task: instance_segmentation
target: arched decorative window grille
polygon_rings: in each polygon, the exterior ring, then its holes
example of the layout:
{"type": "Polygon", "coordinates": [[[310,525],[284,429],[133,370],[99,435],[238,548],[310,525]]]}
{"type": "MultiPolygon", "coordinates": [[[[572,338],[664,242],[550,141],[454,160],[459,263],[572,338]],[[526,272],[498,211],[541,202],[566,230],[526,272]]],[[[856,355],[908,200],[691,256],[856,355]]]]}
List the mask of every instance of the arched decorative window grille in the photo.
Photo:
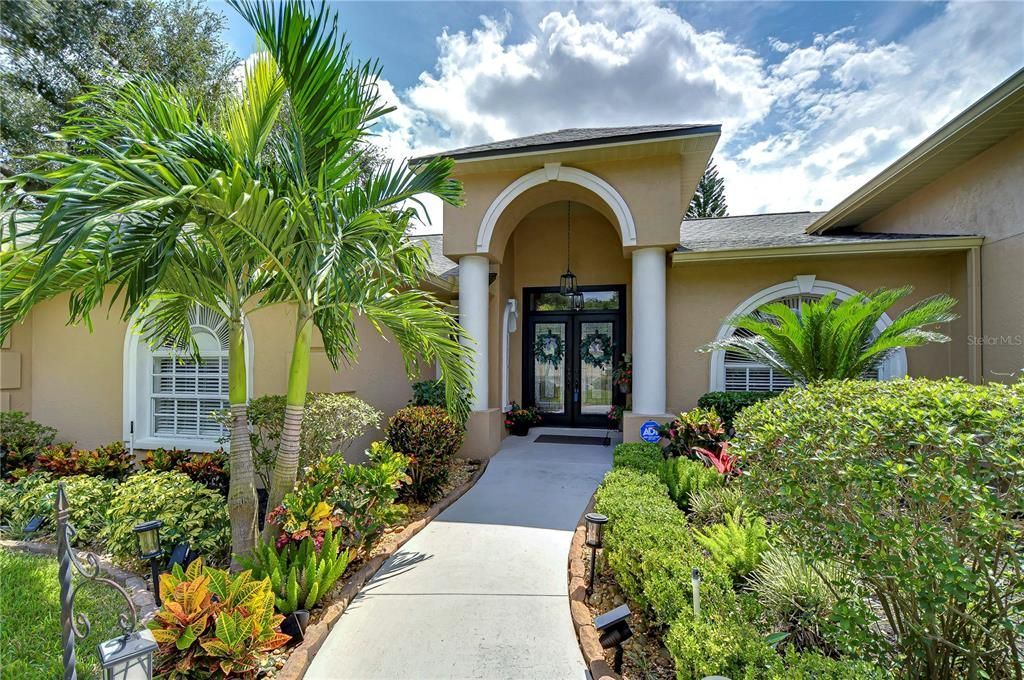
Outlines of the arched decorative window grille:
{"type": "MultiPolygon", "coordinates": [[[[710,383],[710,391],[781,391],[793,385],[792,381],[769,366],[755,362],[734,352],[716,351],[712,353],[710,383]]],[[[728,317],[753,313],[763,305],[773,302],[780,302],[797,311],[802,303],[819,299],[828,293],[835,292],[837,300],[845,299],[858,292],[853,289],[833,282],[817,280],[815,276],[798,276],[792,281],[776,285],[756,293],[736,308],[728,317]]],[[[905,350],[900,349],[879,367],[878,371],[864,377],[882,380],[905,376],[907,371],[905,350]]],[[[735,328],[727,324],[722,326],[716,339],[720,340],[737,335],[751,335],[747,330],[735,328]]],[[[888,315],[883,315],[875,327],[878,334],[893,322],[888,315]]]]}
{"type": "MultiPolygon", "coordinates": [[[[225,435],[224,429],[213,416],[214,412],[228,407],[228,360],[229,330],[227,320],[208,309],[197,306],[190,313],[189,319],[200,354],[198,361],[183,348],[169,341],[153,349],[143,338],[129,330],[126,338],[125,357],[125,439],[141,449],[175,447],[203,451],[216,449],[225,435]]],[[[249,340],[247,331],[247,355],[251,356],[249,340]]],[[[246,364],[251,374],[251,359],[246,364]]]]}

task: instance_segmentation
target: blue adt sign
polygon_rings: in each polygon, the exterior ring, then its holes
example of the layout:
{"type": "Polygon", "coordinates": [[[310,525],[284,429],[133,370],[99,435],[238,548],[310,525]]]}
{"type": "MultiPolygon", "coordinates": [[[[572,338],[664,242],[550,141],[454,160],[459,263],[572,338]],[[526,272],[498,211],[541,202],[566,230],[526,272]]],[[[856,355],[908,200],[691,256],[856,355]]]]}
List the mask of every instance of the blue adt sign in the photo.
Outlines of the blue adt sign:
{"type": "Polygon", "coordinates": [[[650,443],[659,443],[661,439],[659,424],[654,421],[645,421],[640,428],[640,436],[643,441],[650,443]]]}

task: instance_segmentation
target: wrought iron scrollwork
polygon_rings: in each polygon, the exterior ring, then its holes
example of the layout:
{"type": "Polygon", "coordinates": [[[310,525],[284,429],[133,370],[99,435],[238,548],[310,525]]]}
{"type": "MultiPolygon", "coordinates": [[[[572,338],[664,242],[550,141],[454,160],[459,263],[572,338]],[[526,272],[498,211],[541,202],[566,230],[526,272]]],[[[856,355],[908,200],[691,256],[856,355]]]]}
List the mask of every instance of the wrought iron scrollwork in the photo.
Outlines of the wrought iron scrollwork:
{"type": "Polygon", "coordinates": [[[123,597],[129,609],[119,615],[118,626],[126,637],[134,632],[138,624],[137,612],[129,594],[121,585],[103,575],[98,556],[90,552],[83,553],[86,564],[82,563],[72,547],[76,531],[68,521],[70,508],[63,483],[59,483],[56,504],[59,576],[61,599],[61,616],[63,635],[64,680],[76,680],[75,642],[89,635],[91,625],[86,614],[74,611],[74,601],[79,590],[85,583],[100,583],[110,587],[123,597]],[[77,571],[84,580],[73,585],[73,571],[77,571]]]}

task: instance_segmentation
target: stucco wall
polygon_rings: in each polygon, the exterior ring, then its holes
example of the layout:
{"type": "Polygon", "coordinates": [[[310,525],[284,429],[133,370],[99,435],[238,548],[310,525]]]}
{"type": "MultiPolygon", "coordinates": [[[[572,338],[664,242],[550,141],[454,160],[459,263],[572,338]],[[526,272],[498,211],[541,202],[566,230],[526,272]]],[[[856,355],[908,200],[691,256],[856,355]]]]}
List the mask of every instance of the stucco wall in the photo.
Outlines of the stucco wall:
{"type": "MultiPolygon", "coordinates": [[[[833,257],[812,259],[681,264],[670,269],[668,275],[668,404],[671,412],[692,408],[700,396],[709,390],[711,355],[695,352],[699,347],[715,338],[723,321],[748,297],[768,287],[793,280],[796,275],[815,275],[818,279],[834,282],[859,290],[870,290],[880,286],[893,287],[910,284],[915,287],[914,294],[893,310],[893,315],[914,302],[933,294],[948,293],[959,299],[958,313],[965,314],[963,281],[965,261],[961,255],[885,257],[875,256],[833,257]]],[[[929,377],[966,374],[967,339],[964,325],[952,325],[945,331],[953,338],[950,343],[907,350],[909,375],[929,377]]]]}
{"type": "Polygon", "coordinates": [[[30,317],[25,323],[14,327],[0,348],[0,410],[15,410],[26,411],[31,408],[32,386],[32,325],[30,317]]]}
{"type": "MultiPolygon", "coordinates": [[[[95,315],[92,334],[85,327],[66,327],[67,303],[66,296],[38,305],[31,314],[31,346],[26,353],[31,357],[31,399],[26,401],[20,392],[16,401],[12,398],[12,407],[29,411],[34,419],[57,428],[61,439],[72,441],[83,447],[93,447],[122,438],[123,349],[127,325],[119,320],[95,315]]],[[[310,391],[348,392],[365,400],[384,413],[384,421],[409,401],[411,393],[400,351],[394,342],[381,337],[366,320],[358,319],[357,326],[361,347],[357,362],[334,371],[323,352],[321,339],[315,336],[310,376],[310,391]]],[[[286,305],[255,311],[248,316],[253,338],[253,395],[285,392],[295,324],[294,310],[286,305]]],[[[354,444],[350,458],[359,459],[364,448],[381,433],[372,431],[354,444]]],[[[27,327],[18,326],[11,340],[16,343],[25,333],[27,327]]],[[[433,377],[433,369],[426,367],[423,374],[433,377]]]]}
{"type": "Polygon", "coordinates": [[[862,231],[945,234],[974,234],[986,236],[981,252],[982,290],[982,338],[974,340],[982,344],[982,374],[985,380],[1010,381],[1024,368],[1024,273],[1021,267],[1024,257],[1024,133],[1020,132],[995,145],[954,171],[918,191],[862,225],[862,231]]]}

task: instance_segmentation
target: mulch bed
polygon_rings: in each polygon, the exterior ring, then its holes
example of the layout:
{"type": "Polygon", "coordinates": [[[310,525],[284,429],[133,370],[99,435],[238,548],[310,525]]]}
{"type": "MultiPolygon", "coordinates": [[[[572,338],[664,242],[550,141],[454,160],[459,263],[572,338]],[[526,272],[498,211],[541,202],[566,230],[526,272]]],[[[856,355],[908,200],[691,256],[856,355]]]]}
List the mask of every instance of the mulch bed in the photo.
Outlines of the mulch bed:
{"type": "Polygon", "coordinates": [[[262,665],[259,678],[269,680],[300,680],[333,626],[344,612],[348,605],[388,558],[439,514],[457,500],[479,480],[486,467],[486,461],[457,459],[441,500],[433,504],[408,502],[409,513],[401,522],[388,528],[367,554],[352,562],[342,577],[311,613],[304,640],[300,644],[287,646],[268,654],[262,665]]]}

